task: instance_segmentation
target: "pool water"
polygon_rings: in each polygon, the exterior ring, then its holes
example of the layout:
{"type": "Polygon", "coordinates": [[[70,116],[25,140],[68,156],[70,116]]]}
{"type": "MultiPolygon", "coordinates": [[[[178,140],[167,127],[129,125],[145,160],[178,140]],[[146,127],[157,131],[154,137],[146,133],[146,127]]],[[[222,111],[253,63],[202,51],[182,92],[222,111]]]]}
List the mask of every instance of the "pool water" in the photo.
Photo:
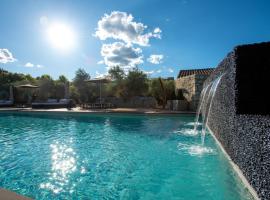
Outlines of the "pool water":
{"type": "Polygon", "coordinates": [[[243,186],[219,148],[210,134],[206,136],[205,145],[201,146],[200,135],[195,135],[193,131],[193,124],[194,116],[190,115],[172,116],[116,115],[95,115],[73,116],[58,114],[36,114],[0,113],[0,188],[5,188],[26,196],[37,199],[144,199],[181,199],[190,200],[197,199],[204,200],[233,200],[252,199],[247,190],[243,186]]]}

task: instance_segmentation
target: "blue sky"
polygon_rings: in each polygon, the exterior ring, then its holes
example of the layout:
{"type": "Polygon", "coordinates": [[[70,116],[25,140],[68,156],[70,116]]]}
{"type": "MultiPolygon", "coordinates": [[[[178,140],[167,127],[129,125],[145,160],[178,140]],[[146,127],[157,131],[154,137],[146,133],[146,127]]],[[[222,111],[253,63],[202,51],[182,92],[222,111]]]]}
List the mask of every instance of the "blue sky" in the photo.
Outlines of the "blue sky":
{"type": "MultiPolygon", "coordinates": [[[[165,77],[170,76],[176,77],[179,70],[193,68],[215,67],[235,45],[247,43],[270,41],[270,1],[266,0],[218,0],[135,0],[117,0],[111,1],[105,0],[93,1],[89,0],[73,1],[12,0],[2,0],[0,7],[0,51],[0,67],[13,72],[29,73],[34,76],[49,74],[55,78],[62,74],[72,79],[77,68],[84,68],[93,77],[106,74],[108,68],[118,64],[126,70],[137,64],[143,70],[153,77],[161,76],[165,77]],[[55,48],[54,43],[48,39],[48,30],[54,24],[63,25],[74,34],[74,44],[64,49],[55,48]]],[[[59,34],[62,40],[68,36],[59,34]]]]}

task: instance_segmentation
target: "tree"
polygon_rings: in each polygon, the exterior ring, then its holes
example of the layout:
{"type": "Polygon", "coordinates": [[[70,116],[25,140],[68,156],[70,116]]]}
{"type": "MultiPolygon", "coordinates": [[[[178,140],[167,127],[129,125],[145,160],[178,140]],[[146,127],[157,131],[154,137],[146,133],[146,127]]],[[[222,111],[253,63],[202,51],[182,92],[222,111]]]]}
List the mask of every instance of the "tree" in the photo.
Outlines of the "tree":
{"type": "Polygon", "coordinates": [[[171,100],[176,98],[175,95],[175,85],[174,80],[166,80],[159,78],[155,78],[150,81],[150,92],[149,90],[150,96],[152,96],[157,100],[158,104],[163,106],[164,108],[168,100],[171,100]]]}
{"type": "Polygon", "coordinates": [[[28,82],[35,83],[36,79],[34,78],[29,74],[25,75],[25,78],[28,82]]]}
{"type": "Polygon", "coordinates": [[[109,76],[112,78],[113,82],[106,84],[105,89],[105,91],[106,95],[111,96],[121,97],[126,96],[125,91],[125,80],[126,76],[124,70],[118,66],[117,66],[110,68],[108,72],[109,76]]]}
{"type": "Polygon", "coordinates": [[[51,76],[50,76],[46,74],[44,75],[42,75],[38,81],[39,88],[38,92],[38,96],[37,94],[39,100],[43,100],[44,101],[48,99],[49,98],[56,98],[55,93],[55,85],[54,81],[51,76]]]}
{"type": "Polygon", "coordinates": [[[60,75],[57,81],[63,83],[67,83],[68,81],[68,80],[64,75],[60,75]]]}
{"type": "Polygon", "coordinates": [[[64,75],[60,75],[58,79],[54,82],[55,88],[54,90],[55,92],[54,96],[58,99],[61,99],[65,97],[65,89],[67,82],[68,84],[68,80],[64,75]]]}
{"type": "Polygon", "coordinates": [[[23,74],[16,73],[12,73],[2,69],[0,69],[0,85],[9,85],[14,82],[19,81],[25,80],[25,75],[23,74]]]}
{"type": "Polygon", "coordinates": [[[74,77],[73,82],[75,86],[79,86],[84,83],[86,82],[84,81],[90,80],[91,77],[84,69],[80,68],[75,72],[75,79],[74,77]]]}
{"type": "Polygon", "coordinates": [[[118,81],[123,80],[125,76],[124,70],[119,67],[120,66],[116,66],[111,68],[110,68],[108,72],[109,75],[113,80],[118,81]]]}
{"type": "Polygon", "coordinates": [[[91,88],[87,82],[85,81],[90,80],[91,77],[90,76],[84,69],[80,68],[75,72],[75,78],[73,80],[74,87],[77,88],[74,91],[76,90],[79,95],[79,101],[82,102],[86,102],[90,100],[91,98],[91,88]]]}
{"type": "Polygon", "coordinates": [[[45,74],[43,75],[39,78],[44,80],[46,79],[47,80],[53,80],[51,76],[47,74],[45,74]]]}
{"type": "Polygon", "coordinates": [[[129,71],[125,81],[126,93],[128,97],[137,96],[143,96],[147,93],[148,89],[148,87],[147,80],[148,82],[147,76],[144,72],[138,69],[138,67],[136,67],[129,71]]]}

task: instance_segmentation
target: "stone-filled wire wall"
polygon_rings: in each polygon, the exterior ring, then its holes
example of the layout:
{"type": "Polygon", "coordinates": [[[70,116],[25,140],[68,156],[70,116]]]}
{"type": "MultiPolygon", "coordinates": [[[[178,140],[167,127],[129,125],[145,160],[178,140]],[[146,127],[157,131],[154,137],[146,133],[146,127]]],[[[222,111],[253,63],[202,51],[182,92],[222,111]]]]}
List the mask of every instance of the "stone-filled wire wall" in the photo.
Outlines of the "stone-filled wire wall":
{"type": "MultiPolygon", "coordinates": [[[[206,80],[205,85],[206,85],[225,72],[216,91],[211,110],[209,114],[208,126],[222,145],[231,158],[239,167],[251,185],[255,189],[260,199],[270,199],[270,114],[267,110],[262,113],[261,107],[268,108],[270,101],[267,93],[270,89],[270,77],[268,82],[262,80],[261,85],[251,81],[259,80],[257,76],[262,76],[261,70],[270,69],[270,43],[260,43],[262,44],[245,45],[236,47],[218,66],[211,76],[206,80]],[[240,97],[240,94],[244,94],[251,93],[245,96],[255,99],[258,91],[265,93],[258,95],[260,99],[267,98],[260,101],[253,101],[253,104],[248,100],[242,98],[246,95],[240,97]],[[239,106],[242,113],[249,108],[242,105],[241,101],[247,101],[249,106],[254,106],[252,109],[252,114],[243,114],[239,113],[239,106]],[[256,91],[253,86],[249,92],[244,86],[246,81],[250,81],[245,85],[249,86],[252,84],[261,87],[256,91]],[[244,78],[240,80],[239,74],[244,73],[246,77],[255,77],[248,79],[244,78]],[[256,113],[256,103],[260,103],[264,105],[258,105],[259,108],[256,113]],[[256,62],[256,61],[263,59],[265,62],[256,62]],[[251,65],[255,63],[261,63],[257,66],[251,65]],[[245,62],[238,62],[240,58],[245,62]],[[268,53],[268,57],[264,56],[268,53]],[[251,57],[250,52],[253,52],[251,57]],[[246,73],[252,73],[252,75],[246,73]]],[[[260,78],[265,80],[263,76],[260,78]]]]}

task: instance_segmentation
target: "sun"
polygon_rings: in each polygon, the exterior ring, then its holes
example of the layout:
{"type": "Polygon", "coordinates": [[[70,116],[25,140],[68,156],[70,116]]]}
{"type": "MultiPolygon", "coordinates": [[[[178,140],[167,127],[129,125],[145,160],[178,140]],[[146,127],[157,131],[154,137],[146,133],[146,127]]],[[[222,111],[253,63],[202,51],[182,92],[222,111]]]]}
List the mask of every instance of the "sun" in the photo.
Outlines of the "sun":
{"type": "Polygon", "coordinates": [[[59,49],[63,50],[67,50],[72,49],[75,45],[76,41],[75,34],[71,27],[70,27],[65,24],[61,23],[55,23],[48,26],[47,33],[49,41],[53,47],[59,49]]]}

